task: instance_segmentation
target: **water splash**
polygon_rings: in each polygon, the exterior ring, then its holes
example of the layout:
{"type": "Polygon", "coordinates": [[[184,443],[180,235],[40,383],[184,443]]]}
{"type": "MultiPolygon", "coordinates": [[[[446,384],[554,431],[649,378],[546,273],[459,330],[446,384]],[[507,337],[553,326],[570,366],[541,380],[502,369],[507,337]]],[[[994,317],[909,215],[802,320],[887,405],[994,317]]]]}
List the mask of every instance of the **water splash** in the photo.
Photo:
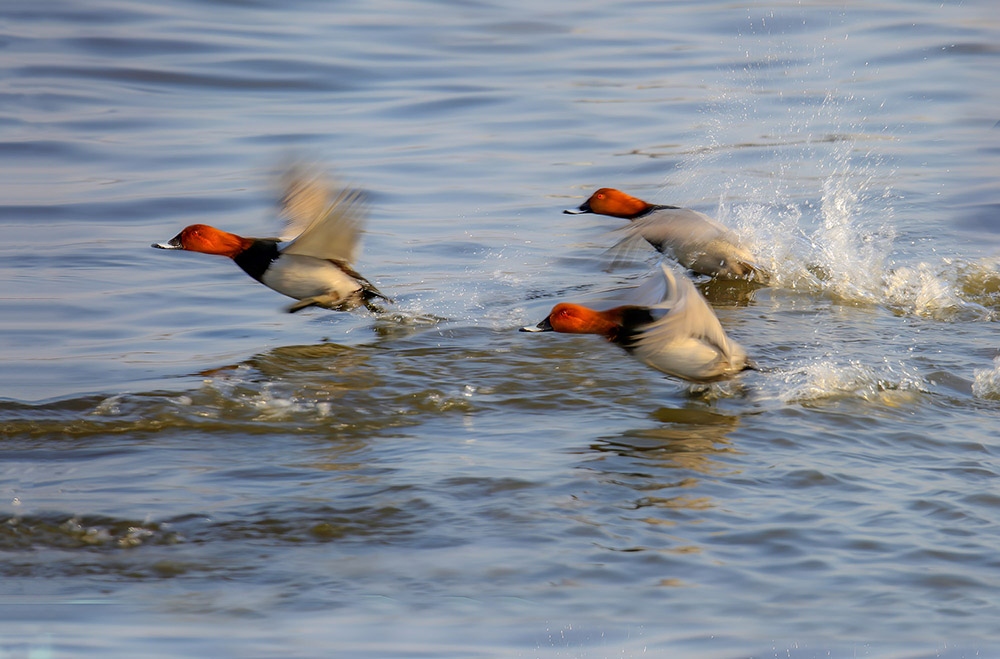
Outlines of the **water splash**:
{"type": "Polygon", "coordinates": [[[901,396],[908,399],[910,394],[928,391],[928,385],[922,376],[900,363],[895,364],[885,361],[881,364],[873,365],[852,360],[843,364],[827,361],[810,364],[799,371],[785,374],[782,379],[787,387],[784,392],[786,400],[802,402],[842,395],[855,396],[871,402],[891,403],[901,396]]]}
{"type": "MultiPolygon", "coordinates": [[[[828,93],[817,107],[805,104],[796,111],[790,101],[786,113],[770,117],[752,105],[762,100],[744,90],[740,96],[730,92],[719,101],[707,123],[709,146],[692,154],[683,165],[680,185],[697,188],[707,169],[729,173],[714,211],[720,220],[734,228],[758,256],[760,263],[772,272],[773,286],[822,294],[847,303],[882,305],[901,315],[913,315],[943,320],[995,320],[1000,312],[1000,264],[995,260],[970,261],[958,255],[940,257],[933,246],[930,254],[914,254],[910,245],[899,245],[895,206],[901,200],[893,188],[894,168],[880,151],[880,145],[894,141],[887,128],[875,133],[865,127],[867,118],[845,119],[858,100],[828,93]],[[746,139],[750,119],[782,123],[753,141],[746,139]],[[746,158],[748,149],[755,150],[753,170],[738,162],[746,158]]],[[[932,235],[921,241],[933,245],[932,235]]]]}
{"type": "MultiPolygon", "coordinates": [[[[923,261],[913,266],[902,266],[888,273],[885,278],[885,294],[888,307],[902,313],[910,313],[942,320],[992,320],[996,318],[997,300],[983,300],[996,307],[993,309],[974,300],[978,293],[969,289],[971,281],[966,273],[970,269],[976,269],[975,264],[945,258],[936,269],[923,261]]],[[[1000,273],[995,268],[991,271],[980,271],[987,277],[998,277],[1000,273]]]]}
{"type": "MultiPolygon", "coordinates": [[[[701,114],[701,147],[683,152],[679,168],[670,173],[670,186],[684,189],[665,193],[660,201],[704,206],[716,202],[715,215],[742,235],[774,275],[773,282],[778,287],[825,295],[847,303],[884,306],[899,314],[947,320],[993,320],[1000,316],[1000,270],[997,263],[971,262],[959,254],[943,253],[938,235],[910,236],[908,219],[897,220],[897,211],[904,212],[897,184],[896,144],[907,129],[880,122],[880,117],[890,117],[883,102],[857,96],[844,89],[858,89],[835,64],[850,56],[845,27],[834,20],[804,43],[798,31],[785,32],[760,8],[748,8],[745,27],[738,35],[734,57],[726,66],[729,79],[701,114]]],[[[879,73],[867,63],[852,75],[869,79],[879,73]]]]}
{"type": "Polygon", "coordinates": [[[879,363],[869,364],[856,360],[838,361],[831,358],[767,372],[748,385],[752,404],[761,408],[780,407],[790,404],[811,404],[827,401],[850,399],[861,401],[880,407],[901,407],[909,404],[930,391],[930,386],[923,376],[904,362],[885,359],[879,363]]]}
{"type": "Polygon", "coordinates": [[[977,398],[992,400],[1000,400],[1000,356],[993,359],[993,367],[975,371],[972,389],[973,395],[977,398]]]}

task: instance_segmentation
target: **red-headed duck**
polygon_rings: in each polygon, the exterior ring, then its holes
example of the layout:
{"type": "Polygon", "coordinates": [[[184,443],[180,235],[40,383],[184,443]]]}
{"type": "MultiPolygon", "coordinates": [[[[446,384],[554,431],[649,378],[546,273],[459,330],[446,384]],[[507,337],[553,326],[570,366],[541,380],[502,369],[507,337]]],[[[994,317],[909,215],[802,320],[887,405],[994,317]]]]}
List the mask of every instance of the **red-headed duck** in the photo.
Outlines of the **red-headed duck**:
{"type": "Polygon", "coordinates": [[[520,328],[528,332],[554,331],[558,332],[598,334],[619,345],[638,360],[663,373],[694,382],[704,383],[730,378],[743,370],[756,368],[740,345],[727,337],[716,315],[689,279],[682,274],[675,275],[668,266],[661,264],[660,271],[635,290],[640,298],[661,300],[655,304],[628,304],[601,311],[575,304],[559,303],[539,325],[520,328]]]}
{"type": "Polygon", "coordinates": [[[389,299],[350,266],[357,256],[359,236],[365,215],[362,192],[343,188],[334,196],[332,187],[321,177],[307,174],[300,170],[293,170],[285,177],[285,192],[281,206],[286,225],[284,234],[278,238],[249,238],[226,232],[204,224],[189,225],[168,242],[152,244],[153,248],[186,250],[230,257],[250,276],[275,291],[298,300],[286,310],[293,312],[312,306],[336,310],[348,310],[363,305],[375,311],[374,298],[389,299]],[[289,244],[279,249],[279,243],[290,240],[289,244]]]}
{"type": "Polygon", "coordinates": [[[755,261],[755,257],[739,244],[739,238],[726,227],[703,213],[675,206],[654,205],[612,188],[600,188],[576,209],[565,209],[566,214],[593,213],[631,220],[630,225],[620,230],[627,236],[613,248],[619,250],[626,249],[637,239],[644,239],[659,251],[677,260],[682,266],[700,274],[731,279],[745,279],[767,284],[768,275],[755,261]]]}

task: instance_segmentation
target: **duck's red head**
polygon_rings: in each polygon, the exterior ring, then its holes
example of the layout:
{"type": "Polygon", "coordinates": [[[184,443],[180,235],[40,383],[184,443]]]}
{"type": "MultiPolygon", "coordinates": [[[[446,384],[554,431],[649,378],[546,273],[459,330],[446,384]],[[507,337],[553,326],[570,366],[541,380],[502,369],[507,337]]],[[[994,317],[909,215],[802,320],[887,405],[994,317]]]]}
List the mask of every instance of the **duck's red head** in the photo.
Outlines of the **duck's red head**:
{"type": "Polygon", "coordinates": [[[243,252],[253,241],[231,233],[225,232],[204,224],[194,224],[185,228],[175,237],[164,243],[154,243],[152,247],[163,249],[178,249],[227,256],[232,258],[243,252]]]}
{"type": "Polygon", "coordinates": [[[536,326],[521,328],[525,331],[553,331],[565,333],[575,333],[598,334],[603,336],[610,340],[615,340],[618,336],[622,327],[622,308],[618,307],[607,311],[596,311],[580,305],[567,303],[560,303],[553,308],[548,317],[536,326]]]}
{"type": "Polygon", "coordinates": [[[575,210],[567,210],[563,212],[572,214],[592,212],[598,214],[628,219],[635,217],[647,211],[652,205],[613,188],[601,188],[592,194],[590,198],[575,210]]]}

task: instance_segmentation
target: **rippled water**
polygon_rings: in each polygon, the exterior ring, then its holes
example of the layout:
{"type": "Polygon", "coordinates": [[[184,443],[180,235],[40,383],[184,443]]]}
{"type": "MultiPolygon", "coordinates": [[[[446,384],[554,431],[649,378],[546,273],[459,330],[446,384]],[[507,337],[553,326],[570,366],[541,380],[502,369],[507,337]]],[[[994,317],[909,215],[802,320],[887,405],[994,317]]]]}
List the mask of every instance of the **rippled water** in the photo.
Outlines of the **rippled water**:
{"type": "Polygon", "coordinates": [[[4,656],[698,656],[989,656],[1000,652],[1000,489],[1000,350],[996,340],[1000,306],[1000,18],[993,3],[709,3],[249,2],[7,2],[0,11],[0,224],[4,232],[0,302],[0,572],[0,653],[4,656]],[[657,264],[652,250],[620,269],[606,267],[617,219],[560,214],[602,185],[708,212],[740,231],[776,273],[772,288],[699,282],[726,328],[764,368],[731,383],[694,388],[651,371],[597,337],[519,334],[558,301],[587,298],[636,281],[657,264]],[[290,156],[318,159],[371,192],[372,212],[358,269],[397,301],[386,314],[281,311],[287,300],[255,283],[225,259],[148,249],[189,223],[204,222],[246,235],[275,234],[275,169],[290,156]]]}

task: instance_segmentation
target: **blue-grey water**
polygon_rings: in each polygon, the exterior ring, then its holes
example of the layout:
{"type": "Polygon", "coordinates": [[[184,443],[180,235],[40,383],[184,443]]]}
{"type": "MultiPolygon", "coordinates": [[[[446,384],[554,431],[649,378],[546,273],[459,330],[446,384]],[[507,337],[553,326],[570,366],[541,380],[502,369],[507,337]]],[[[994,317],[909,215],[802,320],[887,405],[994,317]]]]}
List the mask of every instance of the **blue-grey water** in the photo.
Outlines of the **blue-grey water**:
{"type": "Polygon", "coordinates": [[[0,646],[1,657],[1000,657],[1000,13],[995,2],[576,2],[236,0],[8,0],[0,6],[0,646]],[[560,301],[582,299],[637,281],[658,263],[652,250],[613,270],[605,257],[619,219],[560,214],[602,185],[707,212],[739,231],[776,275],[770,288],[698,281],[726,329],[763,367],[736,382],[695,389],[649,369],[598,337],[517,333],[560,301]],[[290,157],[317,161],[370,193],[371,211],[358,269],[397,301],[385,313],[283,312],[288,300],[254,282],[225,258],[148,248],[198,221],[248,236],[277,233],[275,171],[290,157]]]}

